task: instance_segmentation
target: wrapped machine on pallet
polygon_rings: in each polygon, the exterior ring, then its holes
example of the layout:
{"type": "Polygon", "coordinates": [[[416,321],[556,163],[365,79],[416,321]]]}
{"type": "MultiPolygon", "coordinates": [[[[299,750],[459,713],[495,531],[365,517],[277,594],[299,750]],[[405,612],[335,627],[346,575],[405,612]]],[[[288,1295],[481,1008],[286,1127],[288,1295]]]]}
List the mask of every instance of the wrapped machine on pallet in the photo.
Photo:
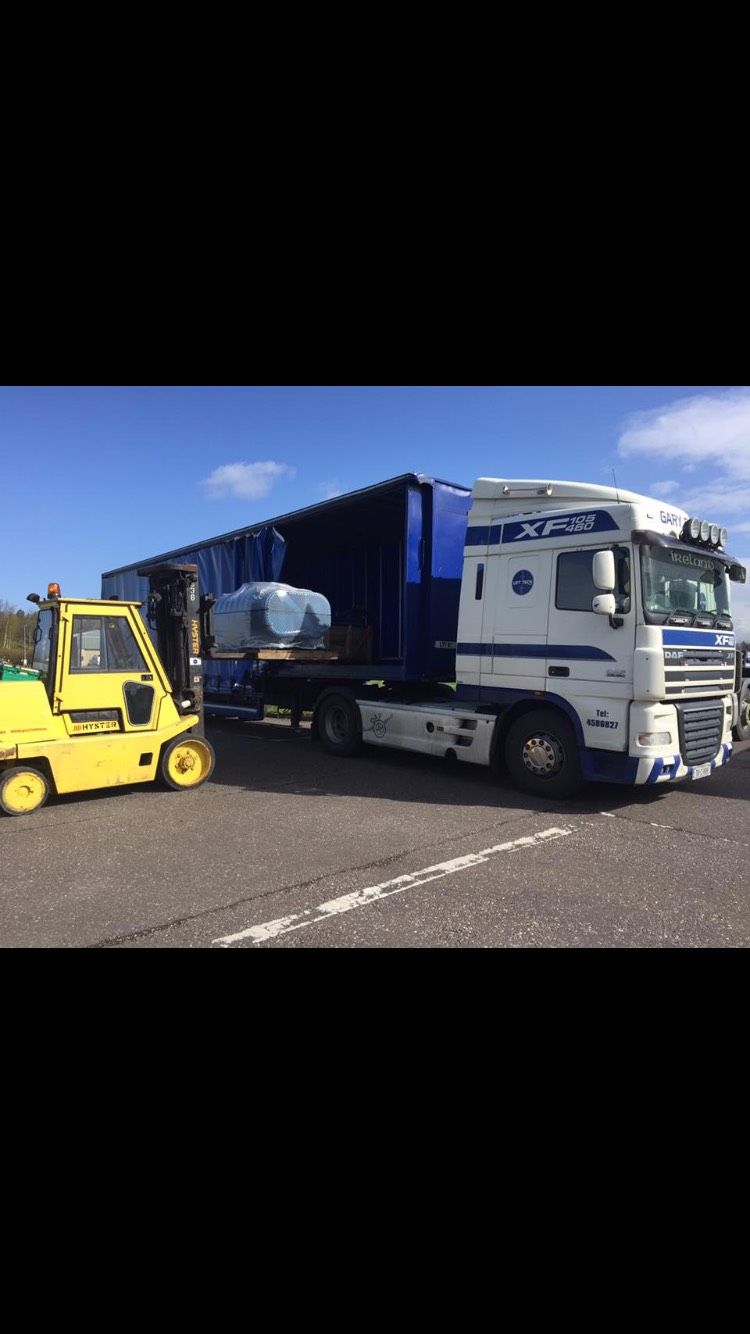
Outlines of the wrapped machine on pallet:
{"type": "Polygon", "coordinates": [[[322,594],[280,583],[246,582],[233,593],[218,596],[213,608],[214,631],[217,649],[228,652],[258,648],[288,648],[313,649],[326,647],[331,623],[331,605],[322,594]]]}

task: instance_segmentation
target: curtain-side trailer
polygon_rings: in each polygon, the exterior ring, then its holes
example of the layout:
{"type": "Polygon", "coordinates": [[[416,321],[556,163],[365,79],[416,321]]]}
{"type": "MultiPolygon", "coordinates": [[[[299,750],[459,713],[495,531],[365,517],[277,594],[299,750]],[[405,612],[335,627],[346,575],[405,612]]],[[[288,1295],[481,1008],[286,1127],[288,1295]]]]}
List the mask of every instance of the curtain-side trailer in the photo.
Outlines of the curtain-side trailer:
{"type": "Polygon", "coordinates": [[[147,600],[147,579],[137,570],[166,561],[187,561],[198,565],[201,592],[216,595],[232,592],[247,579],[282,579],[288,584],[321,592],[330,602],[333,619],[328,654],[271,651],[228,660],[203,659],[205,713],[260,720],[268,703],[289,706],[295,721],[304,709],[316,709],[328,692],[363,691],[366,681],[385,682],[416,698],[434,683],[454,681],[457,625],[470,488],[412,472],[358,491],[102,574],[102,596],[137,599],[147,600]]]}

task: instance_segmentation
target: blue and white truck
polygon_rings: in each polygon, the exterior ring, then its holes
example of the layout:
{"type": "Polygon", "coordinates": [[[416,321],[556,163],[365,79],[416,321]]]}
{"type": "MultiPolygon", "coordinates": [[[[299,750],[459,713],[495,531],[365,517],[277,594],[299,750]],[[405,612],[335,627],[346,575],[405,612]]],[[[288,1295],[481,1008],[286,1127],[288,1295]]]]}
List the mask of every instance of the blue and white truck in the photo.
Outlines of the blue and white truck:
{"type": "MultiPolygon", "coordinates": [[[[291,703],[294,718],[305,708],[313,709],[313,732],[331,754],[351,755],[363,745],[399,748],[481,765],[503,764],[516,784],[526,791],[562,798],[589,780],[648,785],[706,777],[731,757],[736,659],[729,584],[747,579],[745,569],[727,553],[727,530],[666,503],[612,487],[575,482],[481,478],[469,489],[419,474],[407,475],[194,547],[152,558],[198,560],[202,587],[217,595],[241,584],[238,544],[280,533],[287,545],[283,577],[292,585],[318,590],[331,602],[334,626],[354,637],[356,651],[321,654],[261,656],[220,667],[205,661],[206,711],[259,719],[267,703],[291,703]]],[[[102,596],[138,597],[134,565],[103,575],[102,596]]]]}

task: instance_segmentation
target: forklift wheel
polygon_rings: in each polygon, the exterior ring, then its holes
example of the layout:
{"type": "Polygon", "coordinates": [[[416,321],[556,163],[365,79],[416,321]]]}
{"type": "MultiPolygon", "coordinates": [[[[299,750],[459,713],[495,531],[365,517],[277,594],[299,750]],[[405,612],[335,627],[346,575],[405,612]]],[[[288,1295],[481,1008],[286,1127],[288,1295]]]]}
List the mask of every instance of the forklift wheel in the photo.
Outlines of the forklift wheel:
{"type": "Polygon", "coordinates": [[[38,770],[24,765],[13,767],[4,771],[0,776],[0,807],[7,815],[20,815],[32,813],[43,806],[49,794],[49,783],[44,774],[38,770]]]}
{"type": "Polygon", "coordinates": [[[166,746],[162,754],[160,764],[160,776],[163,782],[172,789],[179,790],[194,788],[206,781],[213,771],[215,759],[213,748],[204,738],[183,735],[176,738],[166,746]]]}

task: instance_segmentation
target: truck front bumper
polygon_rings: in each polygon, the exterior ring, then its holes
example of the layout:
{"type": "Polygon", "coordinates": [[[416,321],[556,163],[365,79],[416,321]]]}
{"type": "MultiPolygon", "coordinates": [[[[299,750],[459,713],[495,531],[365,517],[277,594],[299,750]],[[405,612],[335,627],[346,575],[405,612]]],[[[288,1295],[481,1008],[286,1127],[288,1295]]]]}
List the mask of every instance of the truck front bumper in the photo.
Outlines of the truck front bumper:
{"type": "MultiPolygon", "coordinates": [[[[634,781],[637,785],[705,778],[715,769],[729,762],[732,752],[731,729],[731,696],[721,696],[707,701],[714,708],[720,703],[723,715],[720,744],[715,756],[700,763],[692,764],[685,761],[681,752],[680,733],[677,710],[672,703],[634,703],[631,709],[629,754],[637,769],[634,781]],[[654,747],[639,745],[639,737],[649,734],[662,733],[669,738],[668,743],[654,747]]],[[[699,708],[702,701],[696,697],[695,703],[699,708]]]]}
{"type": "Polygon", "coordinates": [[[643,757],[639,759],[635,781],[637,785],[650,784],[687,779],[697,779],[708,776],[713,770],[729,762],[732,752],[732,743],[723,742],[720,750],[713,759],[702,764],[693,766],[686,765],[679,754],[661,757],[643,757]]]}

